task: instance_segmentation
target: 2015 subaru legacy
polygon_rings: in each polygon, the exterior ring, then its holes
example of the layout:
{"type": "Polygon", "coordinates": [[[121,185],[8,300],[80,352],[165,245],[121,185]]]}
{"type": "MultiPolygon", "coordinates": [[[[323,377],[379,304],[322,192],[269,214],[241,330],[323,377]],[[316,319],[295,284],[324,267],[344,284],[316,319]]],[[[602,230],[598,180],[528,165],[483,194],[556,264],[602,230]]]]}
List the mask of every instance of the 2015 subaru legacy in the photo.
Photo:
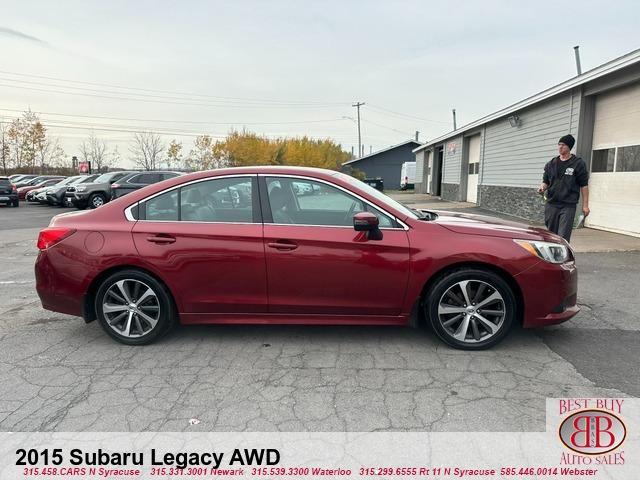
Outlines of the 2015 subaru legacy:
{"type": "Polygon", "coordinates": [[[84,317],[86,323],[97,319],[106,333],[121,343],[133,345],[148,344],[163,335],[175,324],[242,323],[385,325],[414,325],[425,320],[441,340],[456,348],[479,349],[493,346],[505,337],[514,324],[535,327],[563,322],[576,314],[577,271],[572,251],[563,239],[545,230],[483,216],[410,209],[350,176],[329,170],[288,167],[245,167],[194,173],[154,184],[113,201],[96,210],[58,215],[39,235],[36,274],[37,291],[45,309],[84,317]]]}

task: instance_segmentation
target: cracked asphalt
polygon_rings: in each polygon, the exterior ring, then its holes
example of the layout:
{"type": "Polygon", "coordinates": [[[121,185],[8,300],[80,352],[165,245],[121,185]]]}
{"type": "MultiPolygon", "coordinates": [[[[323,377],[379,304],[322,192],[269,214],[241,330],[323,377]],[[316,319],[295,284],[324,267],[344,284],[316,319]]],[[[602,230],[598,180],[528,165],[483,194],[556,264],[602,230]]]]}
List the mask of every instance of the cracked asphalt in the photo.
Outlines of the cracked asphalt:
{"type": "Polygon", "coordinates": [[[584,308],[576,318],[560,326],[532,331],[517,329],[496,349],[473,353],[457,351],[444,346],[427,330],[389,327],[212,326],[180,327],[156,344],[145,347],[127,347],[113,342],[95,322],[86,326],[81,319],[42,310],[34,286],[33,268],[37,233],[59,209],[23,205],[18,209],[0,208],[0,431],[11,431],[441,431],[543,431],[545,426],[545,397],[623,397],[640,395],[640,312],[640,252],[578,254],[580,278],[579,302],[584,308]]]}

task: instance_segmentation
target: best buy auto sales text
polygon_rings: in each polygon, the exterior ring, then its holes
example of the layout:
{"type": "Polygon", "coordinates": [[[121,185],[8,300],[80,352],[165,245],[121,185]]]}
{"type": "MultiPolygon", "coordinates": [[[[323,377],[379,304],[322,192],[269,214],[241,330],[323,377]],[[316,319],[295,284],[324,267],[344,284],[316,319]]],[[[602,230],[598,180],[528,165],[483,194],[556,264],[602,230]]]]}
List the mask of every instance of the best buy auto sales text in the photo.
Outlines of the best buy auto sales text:
{"type": "MultiPolygon", "coordinates": [[[[39,465],[61,465],[67,462],[75,466],[140,466],[145,465],[145,454],[141,452],[111,452],[101,449],[86,452],[81,449],[72,449],[68,451],[68,458],[64,457],[62,448],[36,450],[32,449],[20,449],[16,451],[17,458],[16,465],[34,466],[39,465]]],[[[220,467],[225,458],[225,453],[219,452],[167,452],[161,453],[152,448],[149,453],[150,466],[170,466],[182,469],[191,466],[212,466],[216,469],[220,467]]],[[[228,465],[277,465],[280,461],[280,452],[276,449],[253,449],[235,449],[228,456],[228,465]]]]}

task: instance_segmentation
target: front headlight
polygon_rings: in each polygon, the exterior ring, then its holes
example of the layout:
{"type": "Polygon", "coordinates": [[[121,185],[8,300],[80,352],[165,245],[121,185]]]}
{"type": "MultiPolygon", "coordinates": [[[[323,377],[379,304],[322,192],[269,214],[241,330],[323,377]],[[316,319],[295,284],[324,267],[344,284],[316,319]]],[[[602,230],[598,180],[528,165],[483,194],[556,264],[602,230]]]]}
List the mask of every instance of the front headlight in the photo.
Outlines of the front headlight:
{"type": "Polygon", "coordinates": [[[516,243],[533,255],[538,257],[548,262],[557,264],[566,262],[570,257],[569,247],[566,245],[557,243],[540,241],[534,241],[514,239],[515,244],[516,243]]]}
{"type": "Polygon", "coordinates": [[[88,188],[85,186],[78,186],[77,188],[76,186],[76,191],[79,192],[83,192],[88,188]]]}

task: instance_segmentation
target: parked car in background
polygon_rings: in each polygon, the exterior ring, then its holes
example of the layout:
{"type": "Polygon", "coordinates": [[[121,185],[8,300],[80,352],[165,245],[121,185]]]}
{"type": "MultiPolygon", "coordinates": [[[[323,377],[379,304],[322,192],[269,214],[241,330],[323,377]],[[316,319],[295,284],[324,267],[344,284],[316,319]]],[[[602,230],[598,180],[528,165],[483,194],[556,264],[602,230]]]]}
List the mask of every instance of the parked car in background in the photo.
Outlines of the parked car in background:
{"type": "Polygon", "coordinates": [[[161,181],[181,175],[183,173],[168,171],[150,171],[146,172],[134,172],[121,178],[115,183],[111,184],[111,199],[117,198],[144,187],[148,185],[157,183],[161,181]]]}
{"type": "Polygon", "coordinates": [[[48,188],[46,191],[46,200],[49,205],[62,207],[65,206],[65,194],[69,187],[91,182],[97,178],[100,174],[92,174],[90,175],[80,175],[69,178],[66,184],[61,183],[48,188]]]}
{"type": "Polygon", "coordinates": [[[32,203],[36,203],[38,202],[43,203],[43,199],[46,199],[45,191],[52,186],[56,185],[66,180],[66,178],[61,178],[59,179],[51,179],[56,181],[55,182],[42,186],[33,189],[27,192],[25,196],[25,201],[32,203]]]}
{"type": "Polygon", "coordinates": [[[31,174],[15,174],[8,177],[10,181],[14,184],[16,184],[24,180],[29,180],[34,178],[39,175],[31,174]]]}
{"type": "Polygon", "coordinates": [[[60,177],[59,175],[38,175],[34,176],[28,175],[27,178],[23,178],[15,182],[17,188],[25,186],[32,186],[37,184],[49,178],[53,178],[60,177]]]}
{"type": "Polygon", "coordinates": [[[69,199],[72,205],[79,209],[92,208],[97,208],[108,202],[111,198],[111,185],[125,176],[134,172],[128,171],[113,172],[105,173],[96,178],[93,182],[69,187],[64,196],[69,199]]]}
{"type": "Polygon", "coordinates": [[[38,176],[39,175],[31,174],[16,174],[9,176],[9,178],[12,182],[12,183],[16,184],[23,181],[27,181],[32,179],[38,176]]]}
{"type": "Polygon", "coordinates": [[[27,194],[33,190],[38,189],[43,187],[47,187],[59,182],[63,177],[55,177],[53,178],[41,178],[38,183],[32,185],[30,184],[21,187],[17,186],[18,195],[21,200],[24,200],[27,194]]]}
{"type": "Polygon", "coordinates": [[[19,198],[16,186],[12,183],[8,177],[0,177],[0,204],[11,205],[15,207],[19,207],[19,198]]]}
{"type": "Polygon", "coordinates": [[[50,226],[40,232],[35,270],[37,292],[45,309],[99,321],[105,332],[117,341],[131,345],[149,344],[170,330],[174,324],[239,323],[375,325],[413,325],[426,321],[441,340],[457,348],[477,350],[497,345],[516,324],[528,328],[562,323],[577,314],[577,271],[573,254],[566,240],[544,229],[479,215],[410,209],[347,174],[328,170],[294,167],[243,167],[192,173],[138,190],[95,211],[54,216],[50,226]],[[247,202],[235,200],[240,190],[249,195],[247,202]],[[303,194],[318,189],[318,195],[303,194]]]}

